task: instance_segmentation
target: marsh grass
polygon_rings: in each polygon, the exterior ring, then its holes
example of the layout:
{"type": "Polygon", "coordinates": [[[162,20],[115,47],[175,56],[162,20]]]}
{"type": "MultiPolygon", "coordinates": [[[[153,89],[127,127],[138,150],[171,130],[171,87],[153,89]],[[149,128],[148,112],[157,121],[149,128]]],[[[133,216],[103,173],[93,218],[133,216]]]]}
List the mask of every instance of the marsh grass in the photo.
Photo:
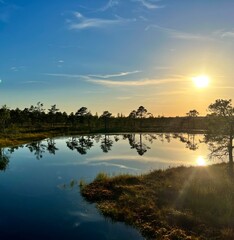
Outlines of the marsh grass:
{"type": "Polygon", "coordinates": [[[234,239],[234,178],[227,173],[228,164],[221,164],[204,167],[181,167],[168,169],[164,171],[158,170],[145,175],[139,176],[123,175],[114,177],[110,177],[103,173],[97,177],[94,181],[81,189],[82,194],[88,201],[97,203],[97,206],[104,216],[110,217],[112,220],[125,222],[139,229],[144,236],[149,239],[234,239]]]}

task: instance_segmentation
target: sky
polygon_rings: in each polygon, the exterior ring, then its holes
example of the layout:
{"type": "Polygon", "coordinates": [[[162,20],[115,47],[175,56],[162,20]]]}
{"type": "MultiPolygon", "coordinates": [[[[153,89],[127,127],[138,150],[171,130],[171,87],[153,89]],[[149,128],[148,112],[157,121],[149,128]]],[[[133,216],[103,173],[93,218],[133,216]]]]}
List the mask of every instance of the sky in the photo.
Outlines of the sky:
{"type": "Polygon", "coordinates": [[[234,87],[234,69],[233,65],[234,51],[234,20],[233,15],[234,1],[226,0],[96,0],[0,0],[0,106],[5,104],[10,108],[21,108],[29,107],[41,101],[47,109],[55,103],[60,111],[75,112],[84,105],[94,114],[107,110],[115,115],[119,113],[128,114],[142,105],[155,116],[184,116],[188,111],[195,109],[202,115],[206,115],[208,106],[217,99],[232,99],[234,87]],[[196,87],[194,83],[194,77],[204,75],[209,76],[209,83],[207,87],[201,88],[196,87]]]}

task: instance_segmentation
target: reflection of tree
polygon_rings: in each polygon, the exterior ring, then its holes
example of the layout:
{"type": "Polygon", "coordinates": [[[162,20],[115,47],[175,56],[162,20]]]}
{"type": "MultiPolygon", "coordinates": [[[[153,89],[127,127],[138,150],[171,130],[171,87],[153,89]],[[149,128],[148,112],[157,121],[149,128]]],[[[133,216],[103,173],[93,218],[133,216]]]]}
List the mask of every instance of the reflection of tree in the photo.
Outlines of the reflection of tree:
{"type": "Polygon", "coordinates": [[[91,149],[91,148],[93,145],[93,138],[90,136],[82,136],[78,137],[72,137],[72,139],[66,142],[69,149],[73,150],[77,150],[81,155],[83,155],[87,154],[87,150],[91,149]]]}
{"type": "Polygon", "coordinates": [[[48,152],[51,154],[54,154],[55,156],[55,151],[59,149],[54,145],[56,145],[55,140],[50,138],[50,139],[47,140],[47,147],[46,147],[48,152]]]}
{"type": "Polygon", "coordinates": [[[43,157],[43,153],[45,153],[46,145],[41,142],[43,141],[36,141],[38,142],[33,142],[29,144],[26,144],[26,148],[27,146],[28,148],[30,151],[30,152],[34,153],[34,154],[38,160],[42,158],[43,157]]]}
{"type": "Polygon", "coordinates": [[[4,171],[6,170],[9,163],[9,156],[8,156],[4,153],[4,149],[0,148],[0,171],[4,171]]]}
{"type": "MultiPolygon", "coordinates": [[[[136,140],[135,134],[126,134],[123,136],[125,140],[127,138],[132,149],[137,149],[135,150],[139,153],[138,154],[142,156],[145,152],[147,152],[148,148],[149,149],[151,148],[149,147],[144,143],[143,144],[142,135],[140,132],[139,137],[139,141],[136,140]]],[[[150,141],[152,141],[152,136],[149,138],[146,137],[144,138],[150,141]]],[[[144,135],[144,136],[148,136],[146,135],[148,134],[144,135]]]]}
{"type": "Polygon", "coordinates": [[[101,145],[100,146],[103,152],[106,153],[110,151],[113,144],[113,142],[110,138],[110,136],[105,134],[101,141],[101,145]]]}
{"type": "Polygon", "coordinates": [[[188,140],[186,146],[186,148],[190,148],[189,149],[194,151],[198,149],[198,143],[195,142],[195,134],[188,134],[188,140]]]}
{"type": "Polygon", "coordinates": [[[173,134],[173,138],[179,139],[181,142],[186,144],[186,148],[187,148],[194,151],[198,149],[199,148],[198,143],[197,143],[195,138],[195,134],[188,134],[187,136],[183,134],[175,133],[177,134],[173,134]]]}

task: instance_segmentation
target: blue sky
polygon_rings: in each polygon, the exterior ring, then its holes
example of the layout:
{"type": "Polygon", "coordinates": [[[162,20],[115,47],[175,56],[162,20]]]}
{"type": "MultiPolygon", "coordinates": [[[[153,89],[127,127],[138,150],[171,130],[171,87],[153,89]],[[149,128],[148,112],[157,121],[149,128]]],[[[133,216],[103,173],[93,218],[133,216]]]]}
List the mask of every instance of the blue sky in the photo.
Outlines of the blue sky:
{"type": "Polygon", "coordinates": [[[0,0],[0,85],[1,105],[6,104],[11,108],[22,108],[34,105],[39,101],[44,103],[47,109],[55,103],[61,111],[74,112],[82,106],[88,107],[93,113],[108,110],[114,114],[121,112],[128,115],[130,111],[142,105],[155,115],[175,116],[182,115],[194,108],[204,115],[209,104],[219,98],[232,98],[234,85],[234,69],[232,65],[234,53],[234,20],[233,15],[234,1],[226,0],[186,0],[47,0],[0,0]],[[210,77],[209,86],[203,89],[195,88],[192,77],[206,74],[210,77]]]}

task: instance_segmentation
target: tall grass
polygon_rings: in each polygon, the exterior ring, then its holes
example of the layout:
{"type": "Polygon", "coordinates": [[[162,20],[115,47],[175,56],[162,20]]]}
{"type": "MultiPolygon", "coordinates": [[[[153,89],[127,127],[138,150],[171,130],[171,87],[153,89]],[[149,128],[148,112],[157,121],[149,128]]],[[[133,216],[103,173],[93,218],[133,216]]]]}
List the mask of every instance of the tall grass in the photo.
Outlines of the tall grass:
{"type": "Polygon", "coordinates": [[[123,221],[136,227],[149,239],[234,239],[234,178],[228,174],[227,168],[228,164],[220,164],[207,167],[181,167],[168,169],[164,171],[158,170],[142,176],[122,176],[110,177],[102,173],[98,175],[94,182],[84,187],[81,192],[86,199],[92,202],[98,202],[97,206],[104,215],[110,217],[114,220],[123,221]]]}

